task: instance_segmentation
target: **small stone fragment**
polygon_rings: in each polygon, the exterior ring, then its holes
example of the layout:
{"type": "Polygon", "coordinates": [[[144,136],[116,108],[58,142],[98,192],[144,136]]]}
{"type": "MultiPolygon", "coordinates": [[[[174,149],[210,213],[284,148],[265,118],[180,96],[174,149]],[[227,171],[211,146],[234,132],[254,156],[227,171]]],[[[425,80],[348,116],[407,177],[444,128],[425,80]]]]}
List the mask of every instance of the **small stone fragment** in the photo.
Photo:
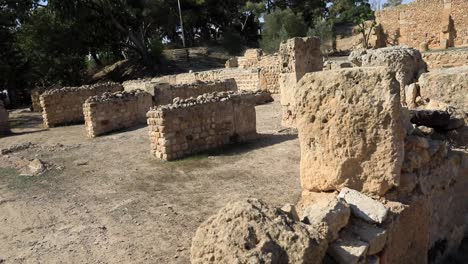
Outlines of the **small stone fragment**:
{"type": "Polygon", "coordinates": [[[343,199],[350,205],[352,213],[357,217],[368,222],[373,223],[381,223],[385,220],[387,216],[388,210],[383,204],[355,190],[344,187],[339,194],[339,198],[343,199]]]}
{"type": "Polygon", "coordinates": [[[354,234],[357,235],[360,239],[369,244],[367,255],[372,255],[376,254],[383,250],[385,246],[387,238],[387,234],[386,230],[360,220],[353,220],[351,225],[347,229],[354,234]]]}
{"type": "Polygon", "coordinates": [[[330,245],[327,252],[330,255],[340,264],[356,264],[361,262],[365,260],[367,254],[368,248],[368,243],[364,242],[349,235],[346,235],[341,238],[330,245]]]}

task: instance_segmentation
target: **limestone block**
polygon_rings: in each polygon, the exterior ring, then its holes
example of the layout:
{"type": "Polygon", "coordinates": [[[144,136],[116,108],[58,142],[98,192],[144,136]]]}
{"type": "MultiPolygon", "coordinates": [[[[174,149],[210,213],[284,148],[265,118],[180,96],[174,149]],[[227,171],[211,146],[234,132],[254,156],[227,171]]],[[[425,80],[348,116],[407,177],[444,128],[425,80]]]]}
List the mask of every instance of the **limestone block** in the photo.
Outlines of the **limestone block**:
{"type": "Polygon", "coordinates": [[[420,90],[421,96],[424,98],[435,99],[468,112],[468,66],[463,67],[459,67],[444,69],[436,69],[422,75],[419,80],[420,90]]]}
{"type": "Polygon", "coordinates": [[[305,208],[303,216],[304,218],[304,222],[308,222],[314,229],[323,231],[322,233],[326,234],[327,240],[331,242],[338,238],[338,233],[341,229],[347,225],[351,213],[349,206],[345,203],[339,200],[333,196],[328,196],[332,199],[321,199],[313,203],[309,204],[309,206],[305,208]]]}
{"type": "Polygon", "coordinates": [[[404,46],[398,46],[394,47],[390,47],[371,50],[362,50],[351,54],[349,60],[359,66],[367,67],[384,66],[388,68],[396,73],[396,78],[400,84],[401,103],[406,104],[405,91],[405,87],[410,84],[416,82],[421,74],[427,71],[427,66],[423,59],[421,54],[418,50],[404,46]]]}
{"type": "Polygon", "coordinates": [[[345,234],[341,238],[330,245],[328,249],[327,253],[332,256],[334,260],[341,264],[355,264],[365,261],[368,249],[368,244],[358,239],[353,236],[345,234]]]}
{"type": "Polygon", "coordinates": [[[357,68],[311,73],[306,75],[299,83],[295,95],[297,110],[297,121],[301,150],[301,182],[303,189],[314,191],[323,191],[338,190],[344,187],[352,188],[365,193],[383,194],[393,186],[398,186],[404,154],[404,146],[405,126],[406,122],[403,117],[398,90],[398,84],[393,74],[384,68],[357,68]]]}
{"type": "Polygon", "coordinates": [[[191,263],[268,263],[320,263],[325,254],[327,243],[319,235],[302,223],[294,221],[278,209],[271,207],[259,200],[251,199],[228,204],[215,215],[211,217],[199,227],[192,241],[191,254],[191,263]]]}
{"type": "Polygon", "coordinates": [[[349,205],[353,214],[354,215],[359,218],[370,223],[382,223],[386,220],[388,212],[387,208],[381,203],[355,190],[347,188],[343,188],[339,194],[339,198],[345,200],[349,205]]]}
{"type": "Polygon", "coordinates": [[[355,219],[353,219],[351,223],[347,228],[350,232],[358,236],[359,239],[369,244],[367,255],[372,255],[376,254],[383,250],[386,244],[387,234],[386,230],[373,225],[366,222],[355,219]]]}

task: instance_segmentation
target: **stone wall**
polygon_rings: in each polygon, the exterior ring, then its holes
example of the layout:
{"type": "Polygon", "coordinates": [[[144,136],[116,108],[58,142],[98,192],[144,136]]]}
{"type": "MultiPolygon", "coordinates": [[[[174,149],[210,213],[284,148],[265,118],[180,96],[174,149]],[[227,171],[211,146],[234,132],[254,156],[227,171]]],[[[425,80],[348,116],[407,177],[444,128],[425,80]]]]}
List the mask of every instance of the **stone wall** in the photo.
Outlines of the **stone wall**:
{"type": "Polygon", "coordinates": [[[122,85],[124,89],[124,91],[130,92],[136,90],[145,90],[146,86],[146,84],[150,83],[151,79],[138,79],[136,80],[131,80],[123,82],[122,85]]]}
{"type": "Polygon", "coordinates": [[[234,79],[239,90],[245,90],[250,91],[263,90],[266,88],[260,83],[261,78],[260,74],[260,70],[255,68],[253,69],[227,68],[229,69],[220,69],[208,71],[185,73],[181,74],[164,76],[152,79],[152,82],[166,82],[172,85],[181,84],[187,84],[194,83],[198,81],[204,81],[202,82],[221,80],[230,79],[234,79]]]}
{"type": "Polygon", "coordinates": [[[40,96],[41,106],[43,110],[44,127],[55,127],[57,126],[84,122],[83,107],[84,102],[90,97],[102,94],[106,92],[113,92],[122,91],[123,89],[122,85],[115,83],[102,83],[89,86],[75,87],[67,87],[49,90],[44,93],[40,96]]]}
{"type": "Polygon", "coordinates": [[[426,61],[429,69],[443,68],[456,67],[461,66],[468,65],[468,48],[463,48],[461,49],[453,49],[441,51],[430,51],[422,53],[424,61],[426,61]]]}
{"type": "Polygon", "coordinates": [[[9,119],[9,114],[7,110],[5,109],[4,104],[2,100],[0,100],[0,136],[7,134],[10,132],[9,119]]]}
{"type": "Polygon", "coordinates": [[[165,160],[173,160],[202,151],[217,148],[227,144],[241,142],[256,136],[256,124],[255,101],[254,94],[247,92],[223,92],[219,93],[204,94],[202,97],[195,99],[189,99],[177,101],[173,104],[161,106],[153,109],[147,113],[148,120],[150,141],[151,141],[151,153],[154,157],[165,160]]]}
{"type": "Polygon", "coordinates": [[[131,92],[127,92],[105,93],[101,95],[91,97],[87,99],[83,106],[83,111],[84,115],[86,132],[88,137],[92,138],[114,131],[146,123],[146,114],[153,105],[152,97],[150,94],[140,90],[135,90],[131,92]]]}
{"type": "Polygon", "coordinates": [[[251,69],[256,68],[260,70],[260,86],[264,89],[272,93],[279,93],[279,75],[281,72],[281,66],[279,58],[277,54],[269,55],[265,55],[261,49],[248,49],[245,53],[243,57],[239,57],[238,60],[239,68],[244,69],[251,69]]]}
{"type": "Polygon", "coordinates": [[[296,85],[299,81],[306,73],[323,70],[323,57],[320,48],[320,39],[315,37],[310,38],[296,38],[290,39],[280,45],[279,54],[279,59],[281,67],[281,73],[279,77],[282,111],[282,125],[289,127],[295,127],[295,103],[296,101],[294,97],[296,85]]]}
{"type": "Polygon", "coordinates": [[[446,137],[449,132],[439,127],[437,134],[431,134],[428,127],[419,127],[413,118],[409,118],[407,110],[400,105],[398,84],[393,74],[384,68],[355,68],[306,75],[300,82],[297,94],[298,106],[298,126],[301,149],[301,181],[304,192],[299,204],[300,214],[310,222],[328,225],[327,233],[332,233],[327,253],[339,263],[353,263],[361,259],[378,258],[385,263],[436,263],[442,261],[444,257],[458,249],[467,227],[468,203],[468,152],[451,148],[446,137]],[[351,208],[351,216],[345,225],[338,226],[339,212],[334,216],[327,214],[336,204],[337,197],[351,208]],[[338,197],[330,191],[340,191],[338,197]],[[351,251],[350,245],[356,245],[351,251]]]}
{"type": "Polygon", "coordinates": [[[419,48],[422,43],[426,43],[428,47],[432,49],[468,46],[468,16],[465,15],[468,13],[468,2],[465,0],[418,0],[410,4],[389,8],[376,12],[376,16],[377,20],[382,26],[387,39],[387,43],[395,45],[402,44],[408,45],[412,47],[419,48]]]}
{"type": "Polygon", "coordinates": [[[45,87],[39,87],[32,90],[31,92],[32,110],[35,112],[42,112],[42,108],[40,102],[40,98],[41,94],[48,90],[60,88],[60,86],[58,85],[53,85],[55,86],[45,87]]]}
{"type": "Polygon", "coordinates": [[[155,88],[155,101],[156,105],[172,104],[175,98],[186,99],[192,97],[196,98],[206,93],[222,92],[233,91],[237,91],[237,85],[234,79],[226,79],[228,80],[208,81],[206,82],[198,81],[194,83],[184,84],[171,85],[157,84],[153,84],[155,88]]]}

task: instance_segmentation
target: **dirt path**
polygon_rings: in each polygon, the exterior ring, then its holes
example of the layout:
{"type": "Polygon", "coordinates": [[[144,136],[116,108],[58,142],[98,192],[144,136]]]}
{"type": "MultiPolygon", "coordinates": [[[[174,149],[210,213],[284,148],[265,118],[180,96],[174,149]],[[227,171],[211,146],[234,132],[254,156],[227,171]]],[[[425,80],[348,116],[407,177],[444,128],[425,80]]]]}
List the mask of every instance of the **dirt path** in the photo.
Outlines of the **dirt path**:
{"type": "Polygon", "coordinates": [[[26,149],[0,157],[0,263],[188,263],[191,239],[199,224],[217,211],[229,201],[250,197],[260,198],[272,204],[295,203],[300,194],[299,171],[300,152],[297,136],[281,132],[280,121],[280,107],[277,103],[257,107],[257,125],[260,138],[254,142],[196,156],[170,163],[154,160],[149,155],[149,141],[146,127],[110,135],[92,140],[85,138],[83,125],[41,130],[41,115],[29,113],[11,113],[14,135],[0,139],[0,149],[26,142],[33,143],[26,149]],[[5,168],[13,166],[11,161],[19,158],[31,159],[38,158],[51,164],[52,169],[44,175],[35,177],[21,177],[17,171],[5,168]]]}

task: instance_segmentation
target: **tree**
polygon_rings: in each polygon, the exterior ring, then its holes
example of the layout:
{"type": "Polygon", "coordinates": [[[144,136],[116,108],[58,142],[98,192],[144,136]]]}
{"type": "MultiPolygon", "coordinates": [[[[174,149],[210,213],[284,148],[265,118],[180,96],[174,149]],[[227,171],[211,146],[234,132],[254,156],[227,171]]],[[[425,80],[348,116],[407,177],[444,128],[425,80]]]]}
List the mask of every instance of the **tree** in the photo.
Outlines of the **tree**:
{"type": "Polygon", "coordinates": [[[307,32],[307,27],[302,18],[300,14],[298,15],[294,14],[290,8],[282,10],[279,9],[265,16],[265,22],[262,34],[261,46],[263,50],[269,53],[273,53],[278,50],[281,42],[290,38],[297,37],[302,37],[306,36],[307,32]]]}
{"type": "Polygon", "coordinates": [[[323,19],[317,18],[319,19],[316,19],[314,24],[314,28],[309,29],[308,33],[306,34],[309,36],[316,36],[320,38],[321,40],[321,49],[323,54],[327,54],[328,53],[332,50],[333,46],[333,24],[329,21],[323,19]]]}
{"type": "Polygon", "coordinates": [[[387,0],[387,4],[386,2],[383,6],[385,8],[390,7],[397,6],[402,4],[402,0],[387,0]]]}

